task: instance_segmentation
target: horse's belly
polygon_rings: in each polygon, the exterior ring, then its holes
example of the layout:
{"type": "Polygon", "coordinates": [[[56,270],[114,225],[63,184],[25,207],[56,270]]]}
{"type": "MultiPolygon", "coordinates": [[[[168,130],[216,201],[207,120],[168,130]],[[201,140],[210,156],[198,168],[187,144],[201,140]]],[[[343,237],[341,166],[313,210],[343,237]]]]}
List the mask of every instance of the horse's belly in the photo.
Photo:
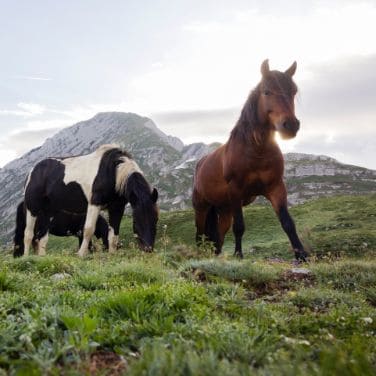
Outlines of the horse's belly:
{"type": "Polygon", "coordinates": [[[252,181],[252,183],[245,186],[243,192],[244,199],[247,200],[252,197],[255,197],[260,195],[264,195],[266,191],[266,184],[263,182],[259,180],[255,181],[252,181]]]}
{"type": "Polygon", "coordinates": [[[209,186],[202,186],[200,192],[205,201],[211,205],[218,206],[216,207],[229,205],[230,201],[229,200],[229,196],[228,187],[227,183],[215,181],[209,186]]]}

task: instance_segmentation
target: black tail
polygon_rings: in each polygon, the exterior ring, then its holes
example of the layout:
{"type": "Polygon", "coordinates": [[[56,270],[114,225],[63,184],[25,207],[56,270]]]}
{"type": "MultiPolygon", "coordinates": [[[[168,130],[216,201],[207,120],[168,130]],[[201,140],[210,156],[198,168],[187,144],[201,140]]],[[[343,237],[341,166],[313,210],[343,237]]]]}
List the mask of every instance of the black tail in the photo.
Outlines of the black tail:
{"type": "Polygon", "coordinates": [[[18,206],[17,208],[16,221],[16,226],[14,240],[14,247],[13,256],[15,257],[19,257],[23,255],[24,253],[24,233],[26,225],[26,213],[25,208],[23,200],[18,206]]]}
{"type": "Polygon", "coordinates": [[[217,209],[213,206],[209,209],[209,210],[207,214],[205,225],[205,234],[208,239],[208,240],[213,242],[216,250],[216,254],[220,252],[219,245],[219,221],[217,209]]]}

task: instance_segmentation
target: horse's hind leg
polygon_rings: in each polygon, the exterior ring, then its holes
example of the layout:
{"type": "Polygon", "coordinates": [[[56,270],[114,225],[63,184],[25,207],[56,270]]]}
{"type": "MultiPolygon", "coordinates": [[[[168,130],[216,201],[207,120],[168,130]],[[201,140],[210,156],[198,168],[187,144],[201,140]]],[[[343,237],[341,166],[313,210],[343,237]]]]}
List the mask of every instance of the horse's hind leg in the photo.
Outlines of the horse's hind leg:
{"type": "Polygon", "coordinates": [[[219,217],[218,210],[216,207],[212,206],[208,211],[206,216],[205,227],[205,234],[208,240],[214,243],[215,249],[215,253],[218,254],[221,252],[220,236],[219,231],[219,217]]]}
{"type": "Polygon", "coordinates": [[[229,229],[231,225],[232,221],[232,216],[231,211],[220,211],[219,216],[218,230],[219,236],[218,247],[216,253],[219,254],[222,250],[222,248],[224,241],[225,236],[229,229]]]}
{"type": "Polygon", "coordinates": [[[46,249],[48,240],[50,223],[49,217],[48,215],[44,213],[45,214],[40,214],[37,219],[34,233],[36,233],[37,239],[37,255],[42,256],[46,255],[46,249]]]}
{"type": "Polygon", "coordinates": [[[205,228],[206,220],[208,209],[200,209],[202,210],[195,209],[195,215],[196,235],[196,242],[199,246],[204,239],[205,235],[205,228]]]}
{"type": "Polygon", "coordinates": [[[46,254],[46,249],[48,241],[48,239],[49,235],[48,230],[43,237],[39,239],[37,250],[37,254],[40,256],[45,256],[46,254]]]}
{"type": "Polygon", "coordinates": [[[245,229],[245,227],[244,220],[241,203],[239,206],[233,208],[233,231],[235,239],[235,250],[234,255],[243,258],[242,247],[242,237],[244,233],[245,229]]]}
{"type": "Polygon", "coordinates": [[[34,230],[36,221],[36,217],[32,215],[30,211],[26,209],[26,224],[24,234],[24,255],[27,256],[29,255],[30,246],[31,246],[34,235],[34,230]]]}
{"type": "Polygon", "coordinates": [[[13,256],[15,257],[19,257],[23,255],[24,253],[24,235],[26,224],[26,216],[24,204],[23,202],[18,205],[17,209],[16,220],[16,226],[14,238],[14,249],[13,256]]]}

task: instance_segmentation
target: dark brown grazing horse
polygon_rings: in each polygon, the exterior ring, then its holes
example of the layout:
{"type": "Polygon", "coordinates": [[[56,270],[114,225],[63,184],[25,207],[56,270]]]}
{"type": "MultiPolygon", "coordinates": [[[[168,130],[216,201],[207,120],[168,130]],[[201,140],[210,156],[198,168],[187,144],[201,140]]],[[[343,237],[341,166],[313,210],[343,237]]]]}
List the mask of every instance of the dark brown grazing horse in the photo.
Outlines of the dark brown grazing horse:
{"type": "Polygon", "coordinates": [[[232,131],[228,141],[198,162],[194,176],[193,202],[197,232],[196,239],[199,243],[203,236],[214,242],[217,255],[221,252],[224,238],[232,223],[235,240],[235,255],[243,257],[241,240],[245,229],[242,208],[255,200],[256,196],[261,195],[267,198],[271,203],[290,241],[297,260],[305,260],[307,256],[302,244],[297,235],[295,225],[287,209],[287,191],[283,180],[284,164],[283,157],[279,147],[275,140],[275,133],[278,132],[284,140],[295,137],[299,129],[300,124],[294,113],[294,98],[297,92],[297,87],[292,79],[297,67],[296,61],[284,72],[270,70],[267,59],[261,65],[262,80],[250,94],[241,112],[240,117],[232,131]]]}

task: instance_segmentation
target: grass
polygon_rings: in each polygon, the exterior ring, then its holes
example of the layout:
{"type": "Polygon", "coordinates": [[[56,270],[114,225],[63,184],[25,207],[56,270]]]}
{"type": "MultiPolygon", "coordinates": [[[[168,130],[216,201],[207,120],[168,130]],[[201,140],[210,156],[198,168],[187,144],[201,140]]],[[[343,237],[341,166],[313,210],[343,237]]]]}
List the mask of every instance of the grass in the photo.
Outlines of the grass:
{"type": "Polygon", "coordinates": [[[192,243],[193,233],[192,215],[191,211],[162,214],[161,221],[155,253],[145,254],[135,248],[129,230],[128,218],[122,224],[123,248],[114,255],[99,251],[82,260],[75,255],[77,239],[50,238],[48,256],[13,259],[10,252],[0,254],[0,374],[26,375],[245,375],[373,375],[376,371],[376,247],[371,236],[364,247],[367,234],[375,235],[375,196],[322,199],[293,208],[292,213],[313,256],[305,266],[310,272],[306,275],[294,274],[287,242],[270,208],[257,205],[246,210],[245,260],[239,261],[232,256],[231,235],[227,239],[224,252],[219,258],[212,256],[209,246],[197,250],[192,243]],[[328,248],[322,246],[324,240],[330,242],[328,248]]]}

